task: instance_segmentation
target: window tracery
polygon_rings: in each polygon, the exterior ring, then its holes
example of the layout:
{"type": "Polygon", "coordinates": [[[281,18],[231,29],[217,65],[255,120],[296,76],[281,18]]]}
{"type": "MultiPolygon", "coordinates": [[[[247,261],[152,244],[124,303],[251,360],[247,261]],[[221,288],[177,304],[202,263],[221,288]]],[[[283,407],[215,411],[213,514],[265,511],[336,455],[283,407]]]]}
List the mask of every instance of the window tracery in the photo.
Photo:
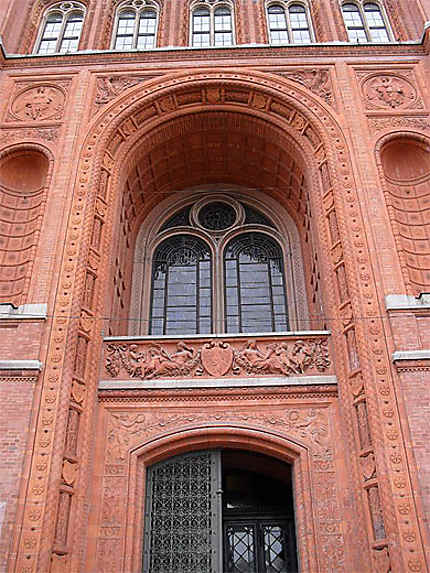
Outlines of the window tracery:
{"type": "Polygon", "coordinates": [[[142,50],[150,49],[156,47],[156,40],[158,28],[159,12],[159,5],[149,0],[128,0],[119,5],[117,12],[112,43],[112,48],[116,50],[131,50],[135,49],[142,50]]]}
{"type": "Polygon", "coordinates": [[[207,0],[202,0],[191,5],[191,19],[190,42],[193,47],[217,47],[230,46],[234,44],[234,32],[233,9],[230,3],[224,2],[219,2],[207,0]]]}
{"type": "Polygon", "coordinates": [[[46,54],[74,52],[78,50],[85,14],[85,9],[84,5],[78,2],[60,2],[50,7],[45,14],[36,46],[35,52],[38,54],[46,54]]]}
{"type": "Polygon", "coordinates": [[[311,26],[311,22],[308,6],[300,2],[285,2],[279,1],[267,4],[267,17],[270,40],[270,44],[275,45],[289,43],[301,44],[306,43],[310,43],[314,40],[311,26]]]}
{"type": "Polygon", "coordinates": [[[243,333],[260,332],[281,332],[289,329],[287,294],[287,284],[283,251],[278,234],[272,221],[257,208],[224,196],[214,196],[183,207],[170,216],[157,233],[155,249],[151,258],[151,280],[149,302],[149,335],[209,334],[215,332],[243,333]]]}
{"type": "Polygon", "coordinates": [[[378,43],[389,42],[390,36],[386,18],[382,6],[375,2],[346,2],[342,4],[342,12],[349,42],[361,43],[372,42],[378,43]]]}

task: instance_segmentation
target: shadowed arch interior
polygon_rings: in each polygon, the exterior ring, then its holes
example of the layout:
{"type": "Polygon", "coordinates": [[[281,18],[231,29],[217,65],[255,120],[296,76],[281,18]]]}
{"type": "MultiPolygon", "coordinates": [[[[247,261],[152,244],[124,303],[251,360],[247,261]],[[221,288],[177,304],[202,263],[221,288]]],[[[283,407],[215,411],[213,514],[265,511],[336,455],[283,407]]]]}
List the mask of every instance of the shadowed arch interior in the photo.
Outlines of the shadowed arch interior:
{"type": "Polygon", "coordinates": [[[127,313],[130,306],[133,253],[136,237],[143,220],[149,211],[172,194],[198,187],[237,186],[269,196],[282,204],[294,220],[301,235],[305,269],[308,274],[308,301],[320,312],[317,257],[311,245],[311,217],[309,201],[309,180],[303,151],[295,140],[270,122],[247,113],[223,110],[219,111],[210,111],[191,113],[174,118],[139,139],[127,158],[123,170],[125,176],[123,190],[120,198],[119,217],[115,234],[119,239],[114,260],[113,308],[109,334],[127,333],[129,329],[127,313]]]}

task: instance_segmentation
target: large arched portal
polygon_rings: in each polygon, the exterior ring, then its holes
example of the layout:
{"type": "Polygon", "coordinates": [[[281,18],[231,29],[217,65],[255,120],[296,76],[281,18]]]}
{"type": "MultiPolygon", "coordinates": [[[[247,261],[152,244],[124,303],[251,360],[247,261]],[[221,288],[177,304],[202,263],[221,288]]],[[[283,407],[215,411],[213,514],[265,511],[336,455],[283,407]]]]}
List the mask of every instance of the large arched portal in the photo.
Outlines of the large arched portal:
{"type": "Polygon", "coordinates": [[[261,452],[261,437],[254,428],[302,443],[294,468],[298,525],[297,538],[302,571],[389,571],[397,563],[406,570],[412,550],[421,569],[422,546],[418,535],[410,541],[410,529],[419,530],[389,353],[383,334],[384,330],[348,145],[331,109],[308,90],[282,78],[257,72],[212,70],[161,78],[126,91],[95,117],[80,156],[60,275],[61,292],[56,300],[41,387],[41,402],[29,479],[39,487],[29,488],[23,512],[24,528],[31,530],[34,514],[43,526],[35,530],[30,550],[24,537],[18,540],[18,567],[37,565],[39,570],[67,571],[82,569],[82,555],[87,554],[86,571],[142,572],[143,497],[146,467],[137,460],[134,449],[165,436],[160,460],[174,456],[173,433],[184,430],[183,452],[209,448],[209,427],[221,425],[225,430],[218,446],[237,448],[235,426],[251,429],[239,448],[261,452]],[[133,274],[140,229],[145,228],[148,242],[159,233],[168,211],[197,187],[202,199],[208,191],[243,193],[282,229],[286,212],[294,225],[304,278],[303,298],[311,315],[328,317],[331,332],[265,333],[261,336],[187,335],[186,340],[162,335],[128,338],[133,274]],[[81,527],[86,521],[90,495],[94,503],[88,544],[81,527]],[[59,403],[58,416],[52,417],[52,402],[59,403]],[[394,503],[400,487],[402,503],[394,503]],[[94,433],[96,411],[99,425],[94,433]]]}

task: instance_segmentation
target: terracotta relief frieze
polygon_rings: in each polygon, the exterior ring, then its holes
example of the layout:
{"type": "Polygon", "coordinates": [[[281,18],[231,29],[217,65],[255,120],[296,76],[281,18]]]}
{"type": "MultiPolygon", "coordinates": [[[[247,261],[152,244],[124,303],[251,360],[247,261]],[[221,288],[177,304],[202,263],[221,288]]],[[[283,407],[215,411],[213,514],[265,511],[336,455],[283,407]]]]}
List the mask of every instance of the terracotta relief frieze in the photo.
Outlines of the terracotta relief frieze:
{"type": "Polygon", "coordinates": [[[298,83],[307,88],[315,94],[323,99],[328,104],[335,106],[335,98],[329,70],[327,69],[318,69],[306,70],[300,69],[298,70],[280,72],[276,72],[276,74],[298,83]]]}
{"type": "Polygon", "coordinates": [[[132,343],[108,343],[105,347],[105,373],[112,378],[123,377],[146,379],[162,378],[197,377],[250,376],[266,376],[270,375],[289,376],[300,376],[306,374],[327,372],[331,370],[331,361],[329,357],[327,338],[292,339],[265,341],[249,340],[245,342],[236,340],[225,341],[217,340],[198,342],[175,341],[162,343],[151,341],[132,343]]]}
{"type": "Polygon", "coordinates": [[[122,76],[116,75],[97,78],[97,82],[95,104],[100,108],[108,103],[126,90],[138,84],[152,79],[160,74],[148,76],[122,76]]]}
{"type": "Polygon", "coordinates": [[[106,464],[121,464],[126,462],[130,449],[163,430],[176,429],[192,425],[207,424],[232,423],[249,424],[276,428],[287,434],[309,442],[319,456],[329,460],[333,459],[330,444],[330,434],[327,410],[316,407],[285,408],[279,411],[274,411],[270,408],[265,411],[244,411],[228,408],[229,409],[216,408],[215,410],[183,414],[175,413],[140,413],[112,410],[110,414],[106,439],[106,464]]]}
{"type": "Polygon", "coordinates": [[[371,132],[378,133],[385,131],[404,129],[408,129],[424,131],[430,131],[430,122],[427,117],[415,117],[395,116],[373,117],[369,118],[368,122],[371,132]]]}
{"type": "Polygon", "coordinates": [[[9,107],[6,120],[13,122],[23,122],[30,123],[34,122],[57,121],[62,120],[64,114],[67,95],[66,89],[69,82],[48,83],[22,82],[17,82],[9,107]]]}
{"type": "Polygon", "coordinates": [[[0,144],[3,146],[20,141],[39,141],[49,143],[57,141],[59,136],[59,128],[55,127],[46,127],[30,128],[22,127],[24,128],[4,129],[0,129],[0,144]]]}
{"type": "Polygon", "coordinates": [[[359,80],[364,103],[366,110],[391,110],[396,111],[417,109],[416,110],[425,108],[419,91],[413,70],[394,70],[383,73],[379,71],[356,71],[359,80]]]}

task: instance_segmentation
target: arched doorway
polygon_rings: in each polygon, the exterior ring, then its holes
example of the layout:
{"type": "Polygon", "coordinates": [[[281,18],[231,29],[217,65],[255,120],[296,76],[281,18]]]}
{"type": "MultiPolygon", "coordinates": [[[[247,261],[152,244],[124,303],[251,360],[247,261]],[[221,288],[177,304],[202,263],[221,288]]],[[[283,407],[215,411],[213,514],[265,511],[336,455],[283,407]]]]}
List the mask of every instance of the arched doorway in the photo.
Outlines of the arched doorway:
{"type": "Polygon", "coordinates": [[[267,456],[250,451],[227,450],[206,450],[175,456],[148,468],[145,509],[145,531],[143,569],[144,573],[271,573],[295,573],[297,569],[291,466],[267,456]]]}

